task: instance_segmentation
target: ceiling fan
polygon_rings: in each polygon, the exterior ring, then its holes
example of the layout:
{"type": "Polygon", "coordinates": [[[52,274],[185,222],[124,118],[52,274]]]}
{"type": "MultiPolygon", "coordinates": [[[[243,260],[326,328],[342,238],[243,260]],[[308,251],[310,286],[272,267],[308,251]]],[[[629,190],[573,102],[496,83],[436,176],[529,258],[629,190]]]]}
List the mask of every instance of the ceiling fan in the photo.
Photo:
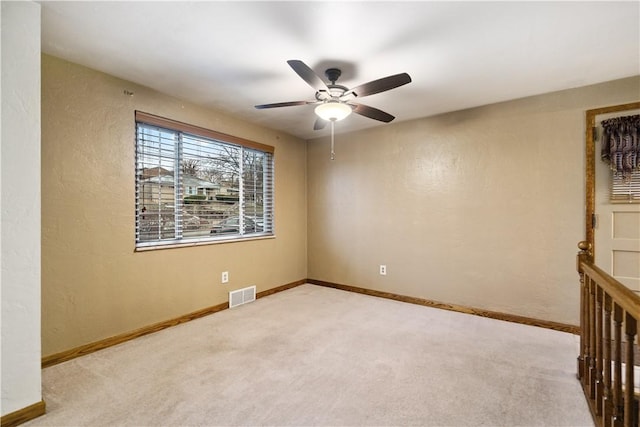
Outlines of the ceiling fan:
{"type": "Polygon", "coordinates": [[[337,68],[330,68],[325,71],[325,75],[330,83],[326,83],[309,67],[303,61],[297,60],[286,61],[296,73],[316,91],[314,101],[295,101],[256,105],[255,108],[260,109],[316,104],[315,112],[318,116],[314,124],[314,130],[323,129],[327,122],[333,122],[343,119],[353,112],[369,118],[387,123],[394,120],[394,116],[379,109],[358,103],[352,102],[354,99],[386,91],[406,84],[412,81],[410,76],[406,73],[402,73],[371,81],[350,89],[336,83],[341,74],[341,70],[337,68]]]}

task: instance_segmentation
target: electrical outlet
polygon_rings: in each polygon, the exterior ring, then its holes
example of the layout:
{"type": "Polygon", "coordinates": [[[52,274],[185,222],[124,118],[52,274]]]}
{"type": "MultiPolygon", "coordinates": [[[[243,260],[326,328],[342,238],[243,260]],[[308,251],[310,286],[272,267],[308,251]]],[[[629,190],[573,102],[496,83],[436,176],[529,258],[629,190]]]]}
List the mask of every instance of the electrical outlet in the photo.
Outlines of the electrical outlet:
{"type": "Polygon", "coordinates": [[[221,282],[224,284],[229,282],[229,272],[227,271],[223,272],[222,271],[221,278],[221,282]]]}
{"type": "Polygon", "coordinates": [[[386,275],[387,273],[387,269],[386,265],[380,265],[379,268],[379,274],[382,275],[386,275]]]}

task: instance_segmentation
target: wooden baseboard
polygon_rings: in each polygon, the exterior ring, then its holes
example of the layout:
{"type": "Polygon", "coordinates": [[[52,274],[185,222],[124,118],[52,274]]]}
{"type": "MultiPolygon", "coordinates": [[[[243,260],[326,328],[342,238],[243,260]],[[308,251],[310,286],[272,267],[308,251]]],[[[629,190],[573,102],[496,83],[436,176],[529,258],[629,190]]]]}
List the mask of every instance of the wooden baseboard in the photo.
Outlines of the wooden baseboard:
{"type": "Polygon", "coordinates": [[[537,319],[510,314],[445,303],[391,293],[329,282],[313,279],[307,279],[307,283],[353,292],[409,303],[474,315],[500,320],[545,328],[579,335],[580,331],[579,326],[537,319]]]}
{"type": "Polygon", "coordinates": [[[260,298],[264,297],[280,292],[299,286],[308,282],[307,281],[306,279],[302,279],[297,281],[277,287],[260,292],[257,293],[256,298],[260,298]]]}
{"type": "Polygon", "coordinates": [[[45,414],[46,410],[46,406],[45,402],[41,400],[41,401],[16,411],[5,415],[1,417],[0,424],[1,427],[14,427],[38,417],[45,414]]]}
{"type": "MultiPolygon", "coordinates": [[[[81,346],[48,356],[42,358],[42,369],[51,366],[88,354],[146,335],[218,312],[229,308],[228,302],[202,309],[176,318],[161,322],[132,331],[81,346]]],[[[257,293],[256,298],[262,298],[300,285],[306,283],[305,278],[294,282],[257,293]]]]}

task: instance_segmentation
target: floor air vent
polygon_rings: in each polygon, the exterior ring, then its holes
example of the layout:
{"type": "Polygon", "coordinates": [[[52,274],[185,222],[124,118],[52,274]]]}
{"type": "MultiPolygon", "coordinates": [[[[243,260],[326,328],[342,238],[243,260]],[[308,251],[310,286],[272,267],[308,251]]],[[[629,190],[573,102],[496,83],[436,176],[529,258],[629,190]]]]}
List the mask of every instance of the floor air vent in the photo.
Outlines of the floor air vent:
{"type": "Polygon", "coordinates": [[[229,292],[229,307],[231,308],[254,301],[256,298],[256,285],[249,287],[229,292]]]}

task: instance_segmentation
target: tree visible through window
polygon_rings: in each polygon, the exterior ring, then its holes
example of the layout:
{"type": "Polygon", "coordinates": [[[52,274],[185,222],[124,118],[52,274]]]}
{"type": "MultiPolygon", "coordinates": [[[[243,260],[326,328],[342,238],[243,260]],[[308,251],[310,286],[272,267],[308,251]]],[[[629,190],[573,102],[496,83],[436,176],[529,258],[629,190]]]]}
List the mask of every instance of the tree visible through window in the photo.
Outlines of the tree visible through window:
{"type": "Polygon", "coordinates": [[[273,148],[215,132],[141,113],[136,114],[136,247],[142,247],[214,241],[273,234],[273,148]]]}

